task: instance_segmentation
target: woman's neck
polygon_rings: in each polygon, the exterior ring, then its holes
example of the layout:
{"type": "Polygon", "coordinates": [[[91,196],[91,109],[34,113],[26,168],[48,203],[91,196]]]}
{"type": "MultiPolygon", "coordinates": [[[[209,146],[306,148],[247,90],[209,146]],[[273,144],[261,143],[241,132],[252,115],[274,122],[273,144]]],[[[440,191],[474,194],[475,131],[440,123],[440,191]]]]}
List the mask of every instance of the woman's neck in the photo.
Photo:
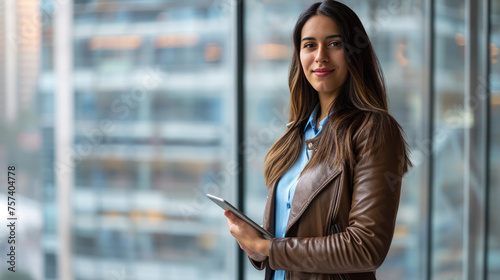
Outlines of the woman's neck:
{"type": "Polygon", "coordinates": [[[329,110],[330,106],[334,101],[337,95],[338,95],[338,91],[334,93],[318,93],[319,100],[320,106],[318,116],[316,123],[317,129],[319,126],[319,122],[325,118],[329,115],[329,110]]]}

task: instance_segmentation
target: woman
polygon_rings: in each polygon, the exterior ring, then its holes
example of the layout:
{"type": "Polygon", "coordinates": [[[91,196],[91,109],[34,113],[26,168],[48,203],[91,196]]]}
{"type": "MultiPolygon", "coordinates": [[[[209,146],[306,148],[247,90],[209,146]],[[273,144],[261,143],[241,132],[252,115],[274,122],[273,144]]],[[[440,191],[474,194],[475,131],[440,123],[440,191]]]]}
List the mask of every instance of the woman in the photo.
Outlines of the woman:
{"type": "Polygon", "coordinates": [[[294,54],[290,65],[289,84],[291,95],[290,118],[287,131],[270,149],[265,158],[265,178],[269,193],[264,214],[263,226],[277,237],[272,240],[266,240],[255,230],[229,212],[225,212],[231,232],[257,269],[266,269],[266,280],[327,279],[375,279],[375,271],[382,263],[389,249],[393,234],[399,200],[402,176],[411,164],[408,158],[407,147],[400,126],[388,113],[385,88],[379,64],[367,35],[359,19],[353,11],[343,4],[332,0],[328,0],[321,3],[315,3],[301,14],[293,32],[294,54]]]}

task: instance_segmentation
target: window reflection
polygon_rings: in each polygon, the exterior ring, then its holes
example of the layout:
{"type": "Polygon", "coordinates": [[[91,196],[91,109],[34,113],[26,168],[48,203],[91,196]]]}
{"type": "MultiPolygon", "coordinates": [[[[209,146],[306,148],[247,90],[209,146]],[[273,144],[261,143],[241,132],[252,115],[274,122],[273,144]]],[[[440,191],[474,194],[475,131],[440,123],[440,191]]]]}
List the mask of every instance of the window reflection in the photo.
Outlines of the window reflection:
{"type": "Polygon", "coordinates": [[[232,64],[229,59],[231,45],[230,13],[205,2],[188,3],[157,1],[118,1],[112,2],[80,1],[75,4],[74,17],[74,48],[75,150],[81,152],[75,169],[74,218],[74,274],[76,279],[106,279],[114,270],[123,267],[126,273],[139,279],[233,279],[234,271],[233,245],[220,224],[224,222],[217,208],[198,198],[211,186],[217,186],[214,190],[232,192],[233,187],[227,181],[222,185],[215,175],[221,172],[225,163],[232,158],[232,136],[231,119],[232,105],[226,101],[232,93],[229,81],[233,78],[232,64]]]}
{"type": "Polygon", "coordinates": [[[500,278],[500,218],[496,213],[500,213],[500,206],[497,202],[497,198],[500,197],[500,192],[498,186],[500,186],[500,125],[499,127],[500,119],[500,65],[499,61],[500,31],[500,5],[499,1],[491,1],[490,12],[490,61],[489,87],[490,93],[490,151],[489,156],[490,168],[489,172],[490,176],[489,181],[489,209],[486,210],[489,212],[489,221],[487,221],[489,226],[488,239],[488,256],[487,254],[488,279],[495,279],[500,278]]]}
{"type": "Polygon", "coordinates": [[[434,55],[435,59],[435,89],[435,117],[434,121],[436,134],[442,135],[434,153],[434,171],[435,176],[433,184],[434,208],[432,226],[433,230],[432,235],[432,276],[438,278],[462,278],[464,246],[463,239],[469,237],[462,231],[464,220],[464,187],[465,173],[470,171],[463,167],[466,163],[464,136],[467,128],[463,115],[463,110],[465,95],[464,73],[465,57],[464,43],[465,23],[465,15],[464,2],[438,1],[434,5],[436,14],[434,55]],[[455,176],[447,176],[452,173],[455,176]]]}

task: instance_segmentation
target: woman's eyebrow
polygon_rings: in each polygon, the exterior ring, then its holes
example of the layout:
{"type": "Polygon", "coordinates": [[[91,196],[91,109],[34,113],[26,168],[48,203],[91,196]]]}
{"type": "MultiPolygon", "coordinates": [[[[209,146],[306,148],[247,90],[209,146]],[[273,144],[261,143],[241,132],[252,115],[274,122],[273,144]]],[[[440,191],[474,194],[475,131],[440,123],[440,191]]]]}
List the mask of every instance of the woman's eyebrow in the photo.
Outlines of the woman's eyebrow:
{"type": "Polygon", "coordinates": [[[325,37],[325,40],[332,39],[332,38],[341,37],[341,35],[340,34],[336,34],[334,35],[330,35],[325,37]]]}
{"type": "MultiPolygon", "coordinates": [[[[325,37],[325,40],[332,39],[332,38],[341,37],[341,35],[339,34],[335,34],[333,35],[329,35],[325,37]]],[[[309,40],[313,40],[313,41],[317,39],[313,37],[303,37],[301,41],[309,40]]]]}

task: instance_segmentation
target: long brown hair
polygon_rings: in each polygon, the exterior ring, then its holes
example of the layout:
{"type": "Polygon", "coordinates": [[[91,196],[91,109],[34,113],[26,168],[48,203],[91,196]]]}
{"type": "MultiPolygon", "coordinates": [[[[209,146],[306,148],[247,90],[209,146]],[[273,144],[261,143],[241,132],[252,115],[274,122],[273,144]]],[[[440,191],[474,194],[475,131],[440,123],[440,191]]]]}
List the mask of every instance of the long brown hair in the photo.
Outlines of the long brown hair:
{"type": "MultiPolygon", "coordinates": [[[[267,186],[271,187],[297,160],[304,142],[304,129],[309,117],[319,100],[317,91],[308,82],[303,71],[300,60],[300,44],[302,28],[309,19],[316,15],[324,15],[333,19],[339,28],[341,37],[344,54],[348,67],[348,76],[335,100],[328,109],[330,116],[324,125],[316,145],[317,150],[302,172],[318,164],[330,164],[330,167],[338,167],[343,164],[352,169],[356,163],[352,138],[369,115],[374,115],[378,118],[389,118],[395,122],[389,114],[383,76],[380,65],[363,25],[355,13],[347,6],[339,2],[331,0],[327,0],[313,4],[299,16],[293,32],[294,53],[290,64],[289,75],[289,87],[291,96],[289,120],[291,123],[284,135],[275,142],[266,155],[265,159],[264,174],[267,186]]],[[[407,144],[402,137],[405,153],[403,172],[405,173],[411,164],[408,157],[407,144]]],[[[397,126],[402,134],[401,126],[397,126]]]]}

